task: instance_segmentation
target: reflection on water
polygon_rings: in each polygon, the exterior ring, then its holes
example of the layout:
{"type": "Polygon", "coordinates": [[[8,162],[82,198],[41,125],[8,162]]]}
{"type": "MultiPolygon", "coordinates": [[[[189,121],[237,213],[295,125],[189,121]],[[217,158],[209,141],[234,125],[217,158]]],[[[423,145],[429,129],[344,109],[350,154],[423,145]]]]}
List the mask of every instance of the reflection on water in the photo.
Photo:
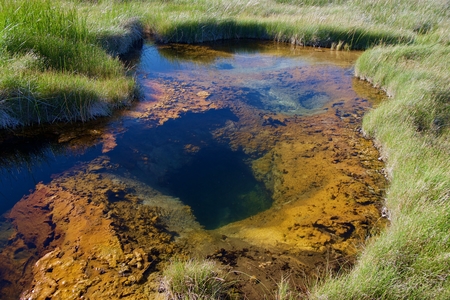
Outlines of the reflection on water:
{"type": "Polygon", "coordinates": [[[48,183],[51,179],[52,174],[59,173],[75,165],[78,160],[90,160],[102,153],[94,148],[81,151],[77,150],[73,150],[65,144],[58,143],[57,138],[53,137],[36,135],[37,136],[13,137],[9,137],[3,141],[0,153],[0,215],[12,208],[14,204],[35,187],[36,184],[42,181],[48,183]]]}
{"type": "MultiPolygon", "coordinates": [[[[14,283],[21,277],[34,278],[34,290],[43,290],[51,273],[32,273],[31,265],[43,255],[52,251],[44,260],[53,266],[51,274],[66,273],[58,266],[85,260],[87,264],[73,268],[74,279],[68,277],[66,285],[47,289],[70,295],[72,285],[83,285],[77,278],[102,275],[102,280],[85,287],[85,298],[93,298],[102,291],[118,292],[110,285],[117,273],[141,278],[156,271],[154,264],[181,250],[199,255],[214,257],[223,262],[227,252],[242,248],[246,254],[238,256],[247,263],[232,263],[236,268],[262,264],[264,271],[299,268],[306,272],[327,259],[352,256],[379,220],[379,207],[384,187],[383,167],[372,144],[361,136],[358,129],[364,112],[379,101],[378,95],[372,95],[367,86],[352,78],[352,65],[360,53],[298,48],[266,42],[242,41],[203,45],[144,45],[141,55],[133,62],[144,99],[113,117],[82,125],[56,126],[14,133],[24,137],[20,142],[11,143],[11,134],[2,134],[0,188],[3,198],[1,212],[8,210],[24,195],[30,194],[13,208],[9,217],[19,233],[8,243],[11,225],[0,218],[4,234],[0,238],[4,251],[0,253],[0,268],[4,269],[0,294],[2,299],[19,292],[14,283]],[[289,264],[290,258],[301,261],[296,268],[289,264]],[[35,192],[29,193],[38,182],[43,182],[35,192]],[[135,263],[144,256],[144,265],[135,263]],[[23,253],[19,260],[14,253],[23,253]],[[91,270],[103,270],[99,274],[91,270]]],[[[121,283],[138,296],[144,280],[130,280],[121,283]]]]}

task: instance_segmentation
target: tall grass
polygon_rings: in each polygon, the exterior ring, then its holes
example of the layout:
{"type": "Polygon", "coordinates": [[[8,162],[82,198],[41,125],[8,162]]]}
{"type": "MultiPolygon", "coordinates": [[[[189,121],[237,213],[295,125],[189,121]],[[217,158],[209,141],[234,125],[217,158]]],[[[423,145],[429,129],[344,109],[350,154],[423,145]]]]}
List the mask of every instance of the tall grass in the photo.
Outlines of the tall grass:
{"type": "Polygon", "coordinates": [[[290,42],[302,45],[329,47],[333,42],[346,41],[353,49],[365,49],[373,45],[381,43],[397,44],[409,42],[413,37],[409,32],[398,30],[389,30],[380,26],[375,27],[365,22],[364,18],[344,5],[344,1],[330,1],[326,6],[323,1],[303,1],[301,5],[292,5],[280,4],[273,1],[268,2],[235,0],[229,1],[207,0],[207,5],[200,5],[201,1],[197,1],[181,12],[175,14],[173,10],[179,10],[180,2],[190,2],[188,1],[177,1],[173,4],[161,5],[156,13],[150,15],[144,13],[144,23],[150,24],[155,37],[162,42],[186,42],[191,43],[234,38],[247,38],[272,39],[281,42],[290,42]],[[320,6],[315,5],[320,2],[320,6]]]}
{"type": "Polygon", "coordinates": [[[5,0],[2,4],[1,16],[2,24],[2,45],[10,54],[26,54],[31,51],[43,59],[47,69],[94,76],[111,77],[122,73],[121,64],[107,55],[103,49],[97,44],[95,35],[90,34],[84,17],[79,16],[75,8],[64,8],[52,1],[47,0],[29,1],[19,1],[5,0]]]}
{"type": "Polygon", "coordinates": [[[79,15],[75,7],[58,2],[45,0],[27,1],[3,0],[0,5],[1,54],[0,67],[0,110],[2,127],[8,127],[58,121],[87,120],[93,117],[108,115],[112,108],[127,104],[134,96],[135,87],[132,79],[125,77],[124,67],[119,60],[110,56],[101,46],[97,37],[89,30],[85,17],[79,15]]]}
{"type": "Polygon", "coordinates": [[[284,275],[283,275],[280,280],[277,284],[277,289],[275,292],[275,300],[294,300],[298,297],[296,297],[296,292],[294,292],[289,282],[289,277],[284,275]]]}

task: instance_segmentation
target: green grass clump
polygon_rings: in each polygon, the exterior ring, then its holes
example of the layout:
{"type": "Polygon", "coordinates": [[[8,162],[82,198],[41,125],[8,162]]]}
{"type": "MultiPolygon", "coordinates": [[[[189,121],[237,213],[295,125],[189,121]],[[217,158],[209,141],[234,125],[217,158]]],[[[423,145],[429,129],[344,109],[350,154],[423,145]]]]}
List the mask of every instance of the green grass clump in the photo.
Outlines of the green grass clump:
{"type": "Polygon", "coordinates": [[[1,76],[0,81],[0,127],[15,127],[21,125],[28,125],[59,121],[88,120],[98,116],[105,116],[110,114],[112,109],[127,105],[136,92],[135,82],[124,76],[120,76],[100,79],[92,78],[82,74],[73,74],[65,72],[58,72],[47,70],[43,73],[36,69],[42,66],[41,59],[33,54],[26,55],[9,59],[7,65],[0,65],[1,76]]]}
{"type": "Polygon", "coordinates": [[[8,52],[15,55],[20,54],[24,55],[31,51],[43,59],[46,69],[82,74],[89,76],[96,76],[109,77],[119,75],[122,71],[121,64],[107,55],[103,49],[97,44],[95,35],[90,34],[84,18],[79,16],[75,8],[63,8],[56,2],[46,0],[30,1],[17,1],[5,0],[2,5],[1,17],[2,39],[2,47],[8,52]]]}
{"type": "Polygon", "coordinates": [[[280,280],[277,284],[277,289],[275,292],[275,300],[294,300],[298,297],[296,297],[296,292],[294,292],[289,282],[289,277],[283,275],[280,280]]]}
{"type": "Polygon", "coordinates": [[[89,120],[94,117],[108,115],[112,109],[128,104],[135,96],[134,80],[125,76],[124,67],[119,60],[109,55],[102,46],[99,39],[88,27],[85,16],[80,16],[75,7],[65,2],[43,0],[31,1],[19,1],[5,0],[0,5],[0,50],[0,127],[7,127],[59,121],[89,120]]]}
{"type": "Polygon", "coordinates": [[[212,261],[208,260],[188,260],[184,261],[180,260],[173,260],[163,273],[164,277],[162,283],[166,299],[175,300],[179,299],[194,300],[211,300],[228,299],[227,291],[230,284],[226,282],[223,271],[212,261]]]}

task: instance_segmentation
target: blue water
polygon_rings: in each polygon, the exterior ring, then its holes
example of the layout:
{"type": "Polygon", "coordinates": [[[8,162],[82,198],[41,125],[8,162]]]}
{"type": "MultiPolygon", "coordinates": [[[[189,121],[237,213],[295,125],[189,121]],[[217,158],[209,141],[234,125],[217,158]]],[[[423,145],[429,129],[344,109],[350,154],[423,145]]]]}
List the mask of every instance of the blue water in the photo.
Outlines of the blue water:
{"type": "Polygon", "coordinates": [[[2,166],[0,169],[0,215],[10,209],[24,196],[30,193],[39,182],[48,183],[51,181],[53,175],[60,173],[74,166],[79,162],[84,161],[89,161],[101,155],[101,147],[96,146],[90,147],[82,153],[78,151],[72,151],[68,148],[58,144],[56,140],[27,141],[23,140],[21,143],[24,148],[17,145],[11,145],[15,148],[4,148],[1,153],[2,161],[2,166]]]}

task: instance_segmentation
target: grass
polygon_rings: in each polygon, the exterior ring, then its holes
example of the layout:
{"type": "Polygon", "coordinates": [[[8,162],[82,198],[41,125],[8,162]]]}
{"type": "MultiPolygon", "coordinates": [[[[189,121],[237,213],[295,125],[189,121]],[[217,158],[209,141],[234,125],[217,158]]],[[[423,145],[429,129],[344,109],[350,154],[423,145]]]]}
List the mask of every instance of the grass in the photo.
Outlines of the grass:
{"type": "MultiPolygon", "coordinates": [[[[332,277],[311,288],[310,299],[450,299],[450,221],[450,122],[450,3],[446,0],[151,0],[146,1],[20,0],[0,0],[0,127],[13,127],[45,122],[86,120],[109,113],[112,109],[126,105],[136,96],[136,86],[118,58],[145,34],[160,42],[177,42],[192,43],[237,38],[252,38],[338,49],[368,49],[356,63],[356,75],[387,91],[391,98],[364,117],[363,128],[366,135],[375,140],[386,163],[386,174],[391,182],[385,200],[391,217],[391,226],[367,244],[354,268],[347,273],[332,277]]],[[[282,281],[279,294],[291,297],[282,281]]]]}
{"type": "Polygon", "coordinates": [[[231,284],[226,281],[224,272],[212,260],[179,260],[177,259],[172,261],[164,271],[162,283],[162,287],[166,299],[171,300],[185,299],[186,300],[212,300],[229,299],[228,290],[231,284]]]}
{"type": "Polygon", "coordinates": [[[298,297],[296,297],[296,292],[294,292],[289,282],[289,280],[288,276],[282,276],[279,282],[277,285],[278,288],[275,293],[275,300],[294,300],[298,297]]]}
{"type": "Polygon", "coordinates": [[[85,17],[79,15],[75,7],[47,0],[27,1],[3,0],[1,4],[0,17],[0,74],[0,113],[1,117],[0,126],[5,127],[60,121],[88,120],[94,117],[108,115],[113,108],[128,104],[135,95],[136,88],[132,78],[125,76],[125,71],[121,62],[107,53],[98,37],[90,31],[85,17]]]}

